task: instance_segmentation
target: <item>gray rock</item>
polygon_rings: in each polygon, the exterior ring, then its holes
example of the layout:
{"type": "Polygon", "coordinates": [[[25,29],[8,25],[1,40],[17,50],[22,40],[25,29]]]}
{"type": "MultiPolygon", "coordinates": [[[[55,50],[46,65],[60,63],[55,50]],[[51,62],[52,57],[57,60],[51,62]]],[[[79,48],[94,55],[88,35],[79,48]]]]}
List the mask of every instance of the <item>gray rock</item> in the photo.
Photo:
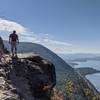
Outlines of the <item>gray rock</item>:
{"type": "Polygon", "coordinates": [[[49,100],[51,95],[50,96],[50,92],[48,90],[44,91],[43,88],[44,86],[53,84],[52,87],[53,88],[55,84],[52,83],[57,81],[56,80],[55,71],[53,72],[54,74],[54,76],[52,76],[52,71],[48,69],[54,68],[54,65],[46,60],[38,56],[36,57],[32,57],[17,59],[19,58],[12,58],[11,62],[7,62],[6,64],[1,64],[0,75],[1,75],[0,80],[0,88],[2,88],[0,94],[1,95],[0,100],[34,100],[38,99],[43,100],[49,100]],[[3,92],[6,92],[4,96],[3,92]],[[50,76],[51,78],[51,79],[49,78],[50,76]],[[5,99],[2,99],[3,98],[5,99]]]}
{"type": "Polygon", "coordinates": [[[0,49],[3,50],[4,50],[4,46],[2,38],[0,36],[0,49]]]}

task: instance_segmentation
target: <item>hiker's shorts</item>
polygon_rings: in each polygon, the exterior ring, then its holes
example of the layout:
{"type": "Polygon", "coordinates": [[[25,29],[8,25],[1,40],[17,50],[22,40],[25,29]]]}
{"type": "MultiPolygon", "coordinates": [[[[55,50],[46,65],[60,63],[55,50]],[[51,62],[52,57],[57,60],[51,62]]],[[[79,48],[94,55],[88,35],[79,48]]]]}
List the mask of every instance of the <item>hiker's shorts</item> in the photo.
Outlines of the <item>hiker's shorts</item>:
{"type": "Polygon", "coordinates": [[[17,47],[17,45],[16,41],[12,41],[11,44],[11,48],[15,49],[14,48],[16,49],[17,47]]]}

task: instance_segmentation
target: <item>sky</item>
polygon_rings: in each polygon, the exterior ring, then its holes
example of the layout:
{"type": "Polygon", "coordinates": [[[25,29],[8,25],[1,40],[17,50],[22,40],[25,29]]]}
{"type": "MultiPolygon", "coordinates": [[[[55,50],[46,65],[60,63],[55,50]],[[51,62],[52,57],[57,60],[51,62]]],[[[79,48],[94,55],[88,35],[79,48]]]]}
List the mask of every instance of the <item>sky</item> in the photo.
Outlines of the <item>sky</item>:
{"type": "Polygon", "coordinates": [[[58,53],[64,53],[62,54],[71,53],[100,53],[100,45],[99,47],[100,41],[100,14],[100,0],[0,0],[0,35],[4,40],[8,40],[9,34],[14,30],[16,30],[19,36],[20,41],[24,41],[38,43],[43,45],[55,52],[58,53]]]}

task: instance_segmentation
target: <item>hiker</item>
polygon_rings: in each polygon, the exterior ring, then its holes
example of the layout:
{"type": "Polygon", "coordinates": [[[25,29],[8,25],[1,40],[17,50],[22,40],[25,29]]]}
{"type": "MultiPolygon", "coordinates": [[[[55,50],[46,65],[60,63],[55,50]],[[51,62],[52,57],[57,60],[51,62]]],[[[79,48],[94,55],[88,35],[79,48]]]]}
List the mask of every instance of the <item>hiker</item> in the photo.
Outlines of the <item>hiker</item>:
{"type": "Polygon", "coordinates": [[[17,42],[19,44],[18,34],[17,36],[15,29],[12,34],[9,35],[9,43],[11,44],[11,48],[12,56],[17,55],[17,42]]]}

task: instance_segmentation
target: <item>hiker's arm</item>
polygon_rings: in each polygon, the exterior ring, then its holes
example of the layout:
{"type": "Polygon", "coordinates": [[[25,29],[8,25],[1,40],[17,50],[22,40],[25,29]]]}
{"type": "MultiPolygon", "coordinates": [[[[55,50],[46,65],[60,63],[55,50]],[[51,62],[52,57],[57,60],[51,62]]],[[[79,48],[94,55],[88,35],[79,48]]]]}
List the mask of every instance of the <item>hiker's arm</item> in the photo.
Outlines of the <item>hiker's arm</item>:
{"type": "Polygon", "coordinates": [[[18,40],[18,45],[19,43],[19,38],[18,40]]]}
{"type": "Polygon", "coordinates": [[[19,45],[19,37],[17,35],[17,41],[19,45]]]}

